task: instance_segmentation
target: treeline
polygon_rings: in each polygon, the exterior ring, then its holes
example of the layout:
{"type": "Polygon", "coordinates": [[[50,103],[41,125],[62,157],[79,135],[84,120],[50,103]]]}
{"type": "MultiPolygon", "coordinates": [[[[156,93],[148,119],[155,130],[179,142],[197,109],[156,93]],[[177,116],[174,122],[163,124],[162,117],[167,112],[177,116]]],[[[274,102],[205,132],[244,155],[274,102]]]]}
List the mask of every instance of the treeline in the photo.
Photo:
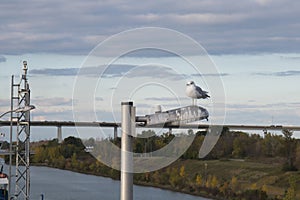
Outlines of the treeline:
{"type": "Polygon", "coordinates": [[[50,141],[43,141],[32,143],[32,148],[35,153],[31,160],[33,164],[46,166],[63,169],[85,173],[97,175],[101,176],[110,177],[114,179],[119,179],[119,175],[120,173],[116,170],[110,168],[96,160],[91,154],[85,151],[85,147],[82,142],[80,138],[76,138],[71,136],[72,137],[65,138],[61,145],[56,138],[50,141]]]}
{"type": "MultiPolygon", "coordinates": [[[[246,188],[241,187],[240,183],[237,176],[232,176],[225,178],[212,173],[208,174],[203,173],[203,170],[193,172],[186,166],[189,161],[198,162],[206,162],[198,158],[199,151],[207,132],[200,132],[195,133],[191,130],[186,134],[180,136],[168,133],[168,132],[161,135],[156,135],[154,131],[148,130],[141,133],[138,137],[134,138],[133,147],[133,151],[137,153],[146,153],[155,151],[167,145],[176,137],[193,137],[194,139],[191,145],[178,161],[173,164],[158,171],[133,175],[135,183],[160,187],[202,196],[209,196],[220,199],[281,199],[284,197],[286,200],[294,198],[296,189],[295,185],[298,180],[291,181],[285,195],[277,196],[268,196],[268,189],[266,185],[258,186],[254,183],[250,186],[246,188]]],[[[294,139],[292,131],[284,130],[282,135],[267,133],[263,137],[255,134],[249,134],[242,132],[232,132],[224,128],[217,143],[211,152],[206,156],[205,160],[217,160],[244,159],[262,162],[268,162],[268,160],[279,162],[282,167],[281,171],[297,170],[300,166],[300,140],[294,139]]],[[[97,146],[98,142],[92,138],[83,142],[79,139],[74,137],[68,137],[60,145],[56,140],[33,143],[32,148],[35,153],[31,160],[37,164],[86,173],[119,179],[120,172],[106,166],[98,161],[86,151],[85,145],[91,147],[97,146]]],[[[120,146],[121,142],[120,138],[115,139],[105,139],[114,143],[115,145],[120,146]]]]}
{"type": "MultiPolygon", "coordinates": [[[[272,160],[268,158],[278,158],[277,161],[282,162],[282,169],[285,171],[296,171],[300,166],[300,140],[293,138],[293,132],[288,130],[283,130],[281,135],[269,133],[265,133],[263,137],[257,134],[250,134],[243,132],[234,132],[230,131],[226,128],[224,128],[218,141],[215,146],[212,150],[204,159],[250,159],[262,162],[272,160]]],[[[198,159],[199,150],[203,142],[207,132],[197,132],[193,143],[190,147],[182,157],[182,158],[187,159],[198,159]]]]}
{"type": "MultiPolygon", "coordinates": [[[[231,159],[251,159],[256,161],[258,160],[262,162],[272,160],[269,158],[277,158],[277,162],[282,162],[282,169],[285,171],[295,171],[299,168],[300,170],[300,140],[293,138],[293,132],[288,130],[283,130],[281,135],[269,133],[265,133],[263,137],[258,134],[250,134],[243,132],[234,132],[225,127],[221,133],[220,137],[213,149],[205,158],[207,160],[224,159],[222,160],[231,159]]],[[[135,138],[133,144],[133,151],[136,153],[144,153],[156,151],[169,144],[170,141],[176,136],[167,132],[157,136],[153,130],[147,130],[149,131],[144,131],[135,138]]],[[[180,157],[183,159],[199,159],[199,151],[206,135],[206,131],[199,131],[195,133],[191,130],[188,130],[187,134],[181,135],[183,137],[190,137],[194,138],[192,143],[185,153],[180,157]]],[[[121,141],[119,137],[117,140],[111,140],[120,147],[121,141]]],[[[95,146],[95,141],[91,139],[94,142],[88,143],[95,146]]],[[[178,146],[173,148],[179,148],[178,146]]]]}

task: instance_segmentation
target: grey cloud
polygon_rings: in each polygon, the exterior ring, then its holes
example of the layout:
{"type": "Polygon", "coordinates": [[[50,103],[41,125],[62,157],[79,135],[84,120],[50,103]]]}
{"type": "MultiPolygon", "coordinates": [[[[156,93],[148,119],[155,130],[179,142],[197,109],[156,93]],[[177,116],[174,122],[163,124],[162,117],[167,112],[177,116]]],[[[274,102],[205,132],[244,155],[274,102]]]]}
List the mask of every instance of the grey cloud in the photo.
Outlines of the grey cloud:
{"type": "Polygon", "coordinates": [[[103,101],[105,100],[101,97],[96,97],[95,100],[98,101],[103,101]]]}
{"type": "Polygon", "coordinates": [[[300,2],[292,0],[283,1],[275,0],[270,1],[262,0],[246,0],[237,4],[235,0],[197,1],[189,0],[183,3],[175,3],[171,0],[161,2],[151,1],[147,2],[130,0],[124,1],[119,0],[113,1],[85,1],[75,0],[71,3],[67,1],[40,1],[28,0],[25,5],[21,0],[1,2],[0,9],[1,34],[0,39],[0,51],[9,54],[40,53],[40,52],[74,54],[86,54],[95,46],[109,36],[128,29],[136,27],[154,26],[171,28],[187,34],[202,44],[211,53],[219,54],[226,53],[287,52],[300,52],[299,28],[298,21],[300,15],[299,10],[300,2]]]}
{"type": "Polygon", "coordinates": [[[76,68],[66,68],[50,69],[50,68],[31,70],[30,73],[32,75],[57,76],[82,76],[97,77],[110,78],[119,77],[123,76],[129,78],[143,77],[160,78],[171,80],[180,80],[184,78],[184,75],[176,74],[171,68],[167,67],[162,67],[150,65],[148,66],[137,66],[121,64],[115,64],[107,66],[90,67],[76,68]]]}
{"type": "Polygon", "coordinates": [[[284,55],[286,56],[281,55],[280,57],[284,59],[287,59],[296,60],[300,59],[300,56],[290,56],[284,55]]]}
{"type": "Polygon", "coordinates": [[[42,69],[34,69],[30,71],[30,74],[35,75],[57,76],[74,76],[78,75],[89,76],[99,76],[102,74],[103,77],[115,77],[120,76],[124,73],[127,72],[133,68],[133,66],[129,65],[110,65],[108,66],[89,67],[77,68],[62,68],[52,69],[48,68],[42,69]]]}
{"type": "Polygon", "coordinates": [[[277,76],[299,76],[300,75],[300,71],[282,71],[284,72],[278,72],[274,74],[277,76]]]}
{"type": "Polygon", "coordinates": [[[143,67],[138,67],[136,68],[126,75],[126,76],[130,78],[141,77],[148,77],[164,79],[173,80],[179,80],[184,79],[184,75],[178,74],[170,68],[169,67],[151,66],[141,66],[143,67]]]}
{"type": "Polygon", "coordinates": [[[145,100],[150,101],[161,101],[159,102],[168,101],[178,101],[178,100],[183,98],[177,97],[179,98],[167,97],[150,97],[152,98],[148,97],[150,98],[145,98],[145,100]]]}
{"type": "Polygon", "coordinates": [[[40,75],[55,76],[75,76],[78,72],[79,69],[77,68],[60,68],[56,69],[46,68],[44,69],[36,69],[30,70],[30,74],[36,75],[40,75]]]}
{"type": "Polygon", "coordinates": [[[147,48],[143,48],[145,49],[141,49],[132,51],[121,57],[119,58],[126,57],[148,57],[146,58],[153,57],[155,58],[160,57],[178,57],[178,56],[171,52],[169,52],[166,50],[159,49],[147,48]]]}
{"type": "Polygon", "coordinates": [[[77,74],[75,75],[84,76],[98,77],[100,76],[104,78],[108,78],[119,77],[123,75],[135,67],[131,65],[119,64],[121,65],[116,64],[112,64],[107,66],[88,67],[84,67],[79,69],[77,74]]]}
{"type": "Polygon", "coordinates": [[[266,76],[269,76],[273,74],[274,73],[268,73],[259,72],[255,73],[252,73],[252,75],[266,76]]]}
{"type": "Polygon", "coordinates": [[[73,113],[72,109],[56,110],[51,111],[47,110],[44,110],[40,108],[41,109],[34,110],[34,116],[56,116],[58,117],[54,120],[57,120],[58,118],[62,118],[62,116],[72,116],[72,111],[73,113]]]}
{"type": "Polygon", "coordinates": [[[37,97],[32,99],[33,105],[34,103],[37,108],[40,106],[48,107],[49,106],[72,106],[72,105],[73,100],[70,98],[68,98],[57,97],[51,98],[37,97]]]}
{"type": "Polygon", "coordinates": [[[277,102],[279,103],[263,104],[256,103],[256,104],[251,103],[247,104],[226,104],[226,108],[232,109],[235,110],[235,109],[238,110],[242,109],[249,110],[265,109],[276,108],[280,109],[285,108],[291,108],[291,109],[295,108],[299,108],[300,104],[299,102],[277,102]]]}
{"type": "Polygon", "coordinates": [[[83,67],[79,69],[77,69],[78,73],[72,75],[84,76],[97,77],[99,77],[100,76],[104,78],[109,78],[118,77],[122,76],[129,71],[135,67],[131,65],[119,64],[121,65],[116,64],[112,64],[112,65],[105,66],[89,67],[83,67]]]}
{"type": "Polygon", "coordinates": [[[231,75],[227,73],[217,73],[215,74],[192,74],[192,76],[201,77],[218,77],[231,75]]]}
{"type": "Polygon", "coordinates": [[[106,77],[117,77],[121,76],[134,68],[134,66],[130,65],[109,65],[104,71],[103,75],[101,76],[106,77]]]}
{"type": "Polygon", "coordinates": [[[286,71],[276,72],[260,73],[254,73],[254,75],[267,76],[275,76],[280,77],[295,76],[300,76],[300,71],[294,70],[290,70],[286,71]]]}
{"type": "Polygon", "coordinates": [[[40,108],[41,109],[37,109],[32,112],[32,117],[35,118],[41,118],[47,121],[47,120],[50,121],[73,121],[73,111],[72,109],[54,110],[50,111],[48,110],[44,110],[40,108]]]}

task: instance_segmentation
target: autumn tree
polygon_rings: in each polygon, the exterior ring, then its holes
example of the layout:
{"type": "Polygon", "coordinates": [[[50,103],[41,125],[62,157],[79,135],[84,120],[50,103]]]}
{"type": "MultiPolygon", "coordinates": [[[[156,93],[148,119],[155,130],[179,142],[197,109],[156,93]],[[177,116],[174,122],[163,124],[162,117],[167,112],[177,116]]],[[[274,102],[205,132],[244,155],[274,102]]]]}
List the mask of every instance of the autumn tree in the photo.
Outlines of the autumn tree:
{"type": "Polygon", "coordinates": [[[170,173],[169,182],[171,186],[175,188],[179,185],[180,181],[180,177],[178,171],[174,166],[172,169],[171,167],[170,173]]]}
{"type": "Polygon", "coordinates": [[[226,180],[223,184],[223,185],[220,186],[219,190],[224,196],[228,193],[229,189],[229,184],[226,180]]]}
{"type": "Polygon", "coordinates": [[[218,186],[219,182],[216,176],[214,175],[211,180],[211,186],[212,188],[216,188],[218,186]]]}
{"type": "Polygon", "coordinates": [[[185,169],[184,165],[182,166],[181,167],[179,171],[179,173],[180,177],[184,178],[185,176],[185,169]]]}
{"type": "Polygon", "coordinates": [[[233,176],[230,182],[230,187],[235,193],[238,189],[238,181],[236,177],[234,176],[233,176]]]}
{"type": "Polygon", "coordinates": [[[198,174],[196,177],[196,185],[198,186],[202,186],[203,184],[203,180],[202,176],[198,174]]]}

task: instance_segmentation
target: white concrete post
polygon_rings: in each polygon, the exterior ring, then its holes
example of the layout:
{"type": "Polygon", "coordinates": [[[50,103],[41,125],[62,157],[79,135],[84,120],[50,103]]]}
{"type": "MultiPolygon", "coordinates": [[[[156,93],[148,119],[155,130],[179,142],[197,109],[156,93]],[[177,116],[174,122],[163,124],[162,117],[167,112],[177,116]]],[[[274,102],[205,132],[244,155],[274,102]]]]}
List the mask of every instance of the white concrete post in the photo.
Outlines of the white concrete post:
{"type": "Polygon", "coordinates": [[[121,104],[122,116],[122,122],[121,151],[121,183],[120,200],[133,200],[133,146],[133,135],[135,135],[135,127],[135,113],[135,109],[133,106],[133,102],[122,102],[121,104]]]}

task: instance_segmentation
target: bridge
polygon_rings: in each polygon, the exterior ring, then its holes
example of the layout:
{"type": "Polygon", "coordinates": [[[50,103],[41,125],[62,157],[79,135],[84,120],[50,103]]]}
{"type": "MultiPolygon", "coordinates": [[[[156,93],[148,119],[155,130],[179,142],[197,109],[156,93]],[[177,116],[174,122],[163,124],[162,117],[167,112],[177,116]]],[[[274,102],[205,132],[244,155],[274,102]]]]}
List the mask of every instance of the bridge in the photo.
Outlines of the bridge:
{"type": "MultiPolygon", "coordinates": [[[[157,125],[158,126],[152,126],[154,125],[148,126],[145,122],[145,117],[141,116],[136,116],[136,126],[140,128],[167,128],[171,130],[174,129],[207,129],[213,126],[225,127],[231,130],[260,130],[265,132],[270,130],[275,131],[282,131],[283,129],[287,129],[293,131],[300,131],[300,126],[295,126],[285,125],[287,126],[279,125],[243,125],[223,124],[225,125],[217,124],[205,124],[201,123],[193,124],[183,124],[179,125],[177,124],[167,123],[161,126],[157,125]]],[[[30,126],[41,127],[57,127],[57,138],[59,142],[62,142],[62,127],[105,127],[109,128],[109,127],[113,128],[114,132],[114,138],[118,137],[117,136],[117,128],[121,127],[121,123],[111,122],[85,122],[63,121],[30,121],[30,126]]],[[[0,121],[0,126],[11,126],[11,121],[0,121]]],[[[12,123],[13,127],[17,125],[17,123],[13,121],[12,123]]]]}

